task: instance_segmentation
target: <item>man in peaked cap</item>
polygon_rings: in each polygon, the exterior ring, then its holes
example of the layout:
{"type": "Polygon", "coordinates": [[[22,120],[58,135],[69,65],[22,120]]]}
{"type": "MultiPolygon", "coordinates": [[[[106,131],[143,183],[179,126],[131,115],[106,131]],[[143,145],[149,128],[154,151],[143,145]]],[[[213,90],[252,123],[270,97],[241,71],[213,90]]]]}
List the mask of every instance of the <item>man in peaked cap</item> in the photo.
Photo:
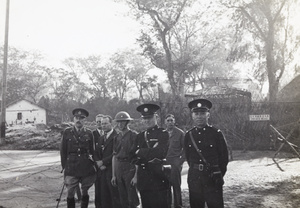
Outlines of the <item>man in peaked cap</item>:
{"type": "Polygon", "coordinates": [[[228,158],[228,153],[226,141],[221,131],[208,124],[208,120],[210,116],[210,109],[212,108],[212,104],[209,100],[203,99],[198,99],[190,102],[188,106],[191,110],[193,122],[195,126],[186,133],[185,136],[184,145],[186,157],[189,166],[188,177],[188,181],[190,205],[191,208],[204,208],[206,203],[209,208],[224,208],[223,195],[223,185],[224,181],[223,178],[227,170],[228,158]]]}
{"type": "Polygon", "coordinates": [[[170,187],[168,179],[164,175],[161,166],[163,160],[166,156],[168,148],[168,141],[169,139],[168,132],[158,127],[157,120],[157,116],[156,112],[161,108],[155,104],[144,104],[137,107],[137,111],[140,112],[143,121],[148,129],[140,133],[137,136],[135,147],[132,152],[133,156],[133,161],[137,166],[137,189],[139,190],[141,198],[141,203],[143,208],[168,208],[170,204],[168,201],[170,192],[170,187]]]}
{"type": "Polygon", "coordinates": [[[88,111],[82,108],[77,108],[72,111],[74,118],[74,126],[68,128],[64,130],[62,137],[61,145],[60,149],[61,161],[62,168],[65,170],[64,175],[64,182],[67,188],[67,208],[75,208],[75,201],[74,197],[76,189],[81,182],[82,195],[81,202],[81,208],[87,208],[89,203],[89,198],[88,191],[90,187],[94,184],[96,176],[95,174],[94,157],[94,145],[93,136],[92,132],[88,129],[84,127],[84,121],[89,114],[88,111]]]}

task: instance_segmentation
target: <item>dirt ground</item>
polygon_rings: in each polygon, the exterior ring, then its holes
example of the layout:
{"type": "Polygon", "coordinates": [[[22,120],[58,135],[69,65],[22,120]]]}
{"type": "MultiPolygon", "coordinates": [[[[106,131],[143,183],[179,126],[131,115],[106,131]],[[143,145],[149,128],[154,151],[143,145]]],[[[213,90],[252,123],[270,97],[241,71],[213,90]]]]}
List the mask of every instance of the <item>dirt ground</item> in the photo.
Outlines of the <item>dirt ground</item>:
{"type": "MultiPolygon", "coordinates": [[[[300,159],[289,155],[280,155],[276,158],[277,164],[271,159],[275,152],[270,151],[262,152],[247,152],[233,151],[234,160],[229,163],[228,167],[228,171],[225,177],[224,194],[225,208],[246,208],[250,207],[261,208],[300,208],[300,159]]],[[[62,188],[62,177],[58,151],[22,151],[0,150],[0,208],[53,208],[57,206],[57,199],[62,188]]],[[[182,191],[184,207],[189,208],[188,197],[188,191],[186,182],[187,176],[187,165],[185,164],[182,173],[182,191]]],[[[59,207],[66,207],[66,194],[64,189],[59,207]]],[[[90,193],[91,197],[90,208],[94,208],[94,188],[90,188],[90,193]]],[[[78,202],[77,207],[81,207],[78,202]]]]}

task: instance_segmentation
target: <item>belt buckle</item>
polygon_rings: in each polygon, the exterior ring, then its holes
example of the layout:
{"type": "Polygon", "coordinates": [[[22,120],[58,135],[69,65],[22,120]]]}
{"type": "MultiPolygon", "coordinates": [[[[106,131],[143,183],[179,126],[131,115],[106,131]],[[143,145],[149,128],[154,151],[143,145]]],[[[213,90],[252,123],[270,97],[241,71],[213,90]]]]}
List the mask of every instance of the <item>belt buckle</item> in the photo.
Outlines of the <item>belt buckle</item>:
{"type": "Polygon", "coordinates": [[[203,164],[199,164],[199,169],[198,167],[199,171],[203,171],[204,167],[204,165],[203,164]]]}

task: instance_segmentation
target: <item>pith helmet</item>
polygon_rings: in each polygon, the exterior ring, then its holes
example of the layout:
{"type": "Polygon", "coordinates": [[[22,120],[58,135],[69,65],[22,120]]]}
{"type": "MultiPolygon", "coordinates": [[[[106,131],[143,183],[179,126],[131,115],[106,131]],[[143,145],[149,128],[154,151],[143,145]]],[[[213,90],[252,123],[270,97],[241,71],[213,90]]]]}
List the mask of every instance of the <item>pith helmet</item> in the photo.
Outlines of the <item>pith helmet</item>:
{"type": "Polygon", "coordinates": [[[115,117],[115,121],[128,121],[133,120],[133,117],[132,119],[128,113],[124,111],[121,111],[117,113],[115,117]]]}

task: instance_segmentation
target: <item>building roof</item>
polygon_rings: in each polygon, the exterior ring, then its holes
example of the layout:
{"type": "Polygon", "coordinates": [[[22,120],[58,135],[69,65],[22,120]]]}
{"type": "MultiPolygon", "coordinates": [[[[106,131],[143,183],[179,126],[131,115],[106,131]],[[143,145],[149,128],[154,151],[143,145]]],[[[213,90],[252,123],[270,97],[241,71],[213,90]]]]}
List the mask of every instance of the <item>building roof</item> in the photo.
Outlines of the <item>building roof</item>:
{"type": "Polygon", "coordinates": [[[277,99],[279,101],[296,102],[300,102],[300,75],[298,75],[290,82],[281,89],[278,94],[277,99]]]}
{"type": "Polygon", "coordinates": [[[29,100],[25,99],[21,98],[23,99],[19,99],[8,104],[7,104],[6,108],[8,108],[8,107],[17,103],[24,100],[25,101],[26,101],[33,105],[37,106],[46,110],[48,110],[46,108],[33,102],[29,100]]]}
{"type": "Polygon", "coordinates": [[[234,88],[226,86],[211,86],[213,87],[208,87],[203,89],[188,93],[185,94],[185,97],[196,98],[194,97],[213,98],[221,98],[240,97],[247,97],[251,99],[251,93],[245,90],[241,89],[234,88]]]}

